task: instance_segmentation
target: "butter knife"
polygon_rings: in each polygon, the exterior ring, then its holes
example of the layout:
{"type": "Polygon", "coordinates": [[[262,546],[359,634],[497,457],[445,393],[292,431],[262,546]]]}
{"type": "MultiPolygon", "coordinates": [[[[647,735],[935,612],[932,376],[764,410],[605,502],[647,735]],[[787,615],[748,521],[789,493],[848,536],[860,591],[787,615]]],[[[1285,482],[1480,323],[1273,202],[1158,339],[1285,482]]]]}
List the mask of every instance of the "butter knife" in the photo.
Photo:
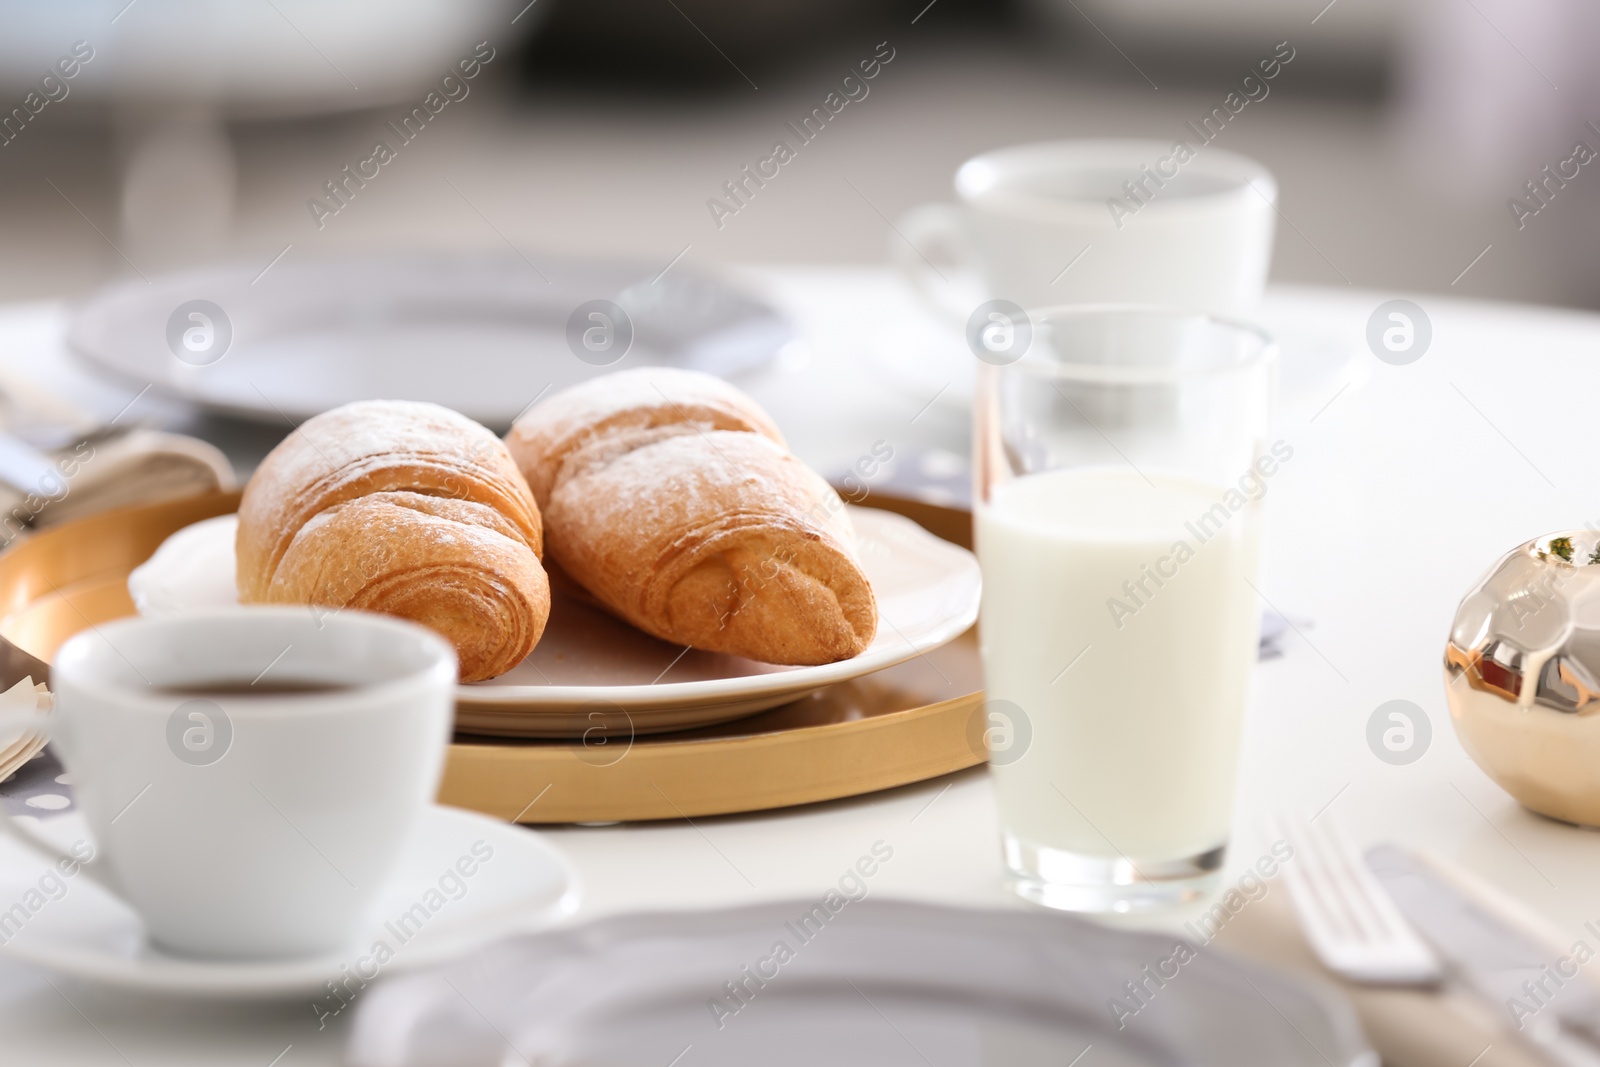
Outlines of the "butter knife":
{"type": "Polygon", "coordinates": [[[1380,845],[1366,851],[1367,864],[1404,916],[1443,960],[1453,976],[1501,1013],[1509,1026],[1563,1064],[1600,1064],[1600,997],[1574,958],[1552,950],[1476,901],[1414,853],[1393,845],[1380,845]]]}

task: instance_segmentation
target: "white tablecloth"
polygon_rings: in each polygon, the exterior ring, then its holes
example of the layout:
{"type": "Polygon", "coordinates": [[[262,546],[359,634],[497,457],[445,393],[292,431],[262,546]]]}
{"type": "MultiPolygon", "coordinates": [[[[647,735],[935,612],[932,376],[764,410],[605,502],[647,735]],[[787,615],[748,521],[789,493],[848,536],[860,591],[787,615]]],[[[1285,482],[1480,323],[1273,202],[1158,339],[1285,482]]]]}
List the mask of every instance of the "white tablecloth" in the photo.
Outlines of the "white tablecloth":
{"type": "MultiPolygon", "coordinates": [[[[1352,363],[1321,378],[1314,367],[1285,366],[1301,393],[1326,385],[1321,404],[1303,394],[1284,410],[1278,433],[1295,451],[1267,490],[1271,531],[1262,593],[1302,628],[1285,639],[1286,655],[1259,665],[1248,728],[1232,865],[1244,867],[1265,847],[1261,823],[1276,810],[1330,811],[1360,843],[1389,839],[1438,851],[1525,902],[1570,940],[1600,914],[1600,835],[1531,816],[1491,783],[1462,752],[1449,725],[1440,672],[1443,640],[1460,595],[1501,553],[1530,536],[1600,520],[1600,453],[1588,435],[1600,390],[1600,316],[1413,295],[1432,320],[1432,347],[1408,367],[1382,364],[1364,349],[1368,316],[1395,293],[1295,289],[1271,293],[1266,317],[1287,325],[1285,363],[1357,353],[1352,363]],[[1411,766],[1388,766],[1366,746],[1366,722],[1377,705],[1397,697],[1420,704],[1432,721],[1432,747],[1411,766]]],[[[893,845],[894,857],[873,880],[872,893],[960,904],[1012,906],[1002,884],[993,801],[984,773],[971,771],[874,796],[773,813],[682,822],[548,831],[577,863],[588,891],[579,919],[634,909],[718,907],[772,898],[818,895],[878,839],[893,845]]],[[[783,269],[753,270],[749,276],[798,320],[805,343],[757,387],[802,456],[825,470],[846,464],[881,438],[911,448],[966,448],[959,402],[922,392],[918,375],[876,371],[873,352],[915,310],[901,285],[882,270],[783,269]]],[[[319,1032],[310,1006],[266,1010],[134,1001],[55,980],[72,1004],[39,973],[0,961],[0,1060],[8,1064],[267,1064],[287,1047],[282,1067],[338,1062],[343,1022],[319,1032]]],[[[86,386],[64,363],[55,337],[60,309],[35,306],[0,311],[0,359],[32,369],[114,413],[134,390],[86,386]]],[[[245,433],[242,458],[260,441],[245,433]]]]}

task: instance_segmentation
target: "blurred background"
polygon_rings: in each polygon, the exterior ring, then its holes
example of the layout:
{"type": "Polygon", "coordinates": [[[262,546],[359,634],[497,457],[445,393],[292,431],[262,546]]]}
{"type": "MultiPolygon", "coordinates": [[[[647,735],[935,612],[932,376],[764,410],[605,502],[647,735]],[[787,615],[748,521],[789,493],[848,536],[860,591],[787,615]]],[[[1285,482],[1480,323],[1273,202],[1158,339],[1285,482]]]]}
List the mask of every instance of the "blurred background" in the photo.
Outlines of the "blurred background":
{"type": "Polygon", "coordinates": [[[1600,14],[1585,0],[774,0],[387,0],[112,0],[49,4],[0,0],[0,235],[0,299],[82,295],[104,281],[202,263],[422,248],[515,250],[536,265],[542,252],[575,252],[686,264],[880,262],[896,216],[918,202],[947,198],[952,170],[970,154],[1006,143],[1097,134],[1174,138],[1220,103],[1259,58],[1287,40],[1296,58],[1218,139],[1270,166],[1283,188],[1274,280],[1456,294],[1588,307],[1596,304],[1599,167],[1572,162],[1578,141],[1600,149],[1600,69],[1589,56],[1600,14]],[[705,203],[883,42],[895,57],[858,101],[743,211],[716,227],[705,203]],[[307,202],[366,157],[388,123],[411,111],[481,41],[493,56],[432,122],[332,217],[317,218],[307,202]]]}

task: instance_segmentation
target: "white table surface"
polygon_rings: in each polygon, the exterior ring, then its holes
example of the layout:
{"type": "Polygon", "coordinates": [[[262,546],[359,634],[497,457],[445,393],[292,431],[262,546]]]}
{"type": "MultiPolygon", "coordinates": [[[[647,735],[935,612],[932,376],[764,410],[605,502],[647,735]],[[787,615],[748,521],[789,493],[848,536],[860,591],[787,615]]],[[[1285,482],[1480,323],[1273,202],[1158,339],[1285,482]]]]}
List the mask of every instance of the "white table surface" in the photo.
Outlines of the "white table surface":
{"type": "MultiPolygon", "coordinates": [[[[1419,362],[1397,368],[1365,352],[1366,318],[1394,293],[1296,289],[1271,292],[1266,316],[1333,339],[1359,355],[1351,368],[1326,383],[1326,407],[1302,400],[1284,410],[1277,432],[1295,451],[1267,490],[1272,531],[1261,592],[1302,626],[1282,657],[1259,665],[1247,732],[1232,865],[1248,864],[1265,844],[1260,823],[1277,809],[1329,810],[1360,843],[1389,839],[1438,851],[1520,899],[1571,940],[1600,912],[1600,835],[1529,815],[1487,779],[1462,752],[1449,725],[1440,671],[1443,640],[1460,595],[1500,554],[1532,535],[1600,520],[1600,453],[1590,432],[1600,388],[1600,316],[1412,295],[1433,320],[1433,346],[1419,362]],[[1365,742],[1366,719],[1379,704],[1400,697],[1424,707],[1434,728],[1431,749],[1411,766],[1390,766],[1375,758],[1365,742]]],[[[580,919],[636,909],[716,907],[819,894],[878,839],[895,853],[871,884],[872,893],[967,905],[1013,906],[1002,885],[992,791],[979,770],[863,798],[752,816],[547,831],[576,861],[588,888],[580,919]]],[[[965,450],[965,426],[957,407],[888,383],[870,362],[882,328],[916,314],[907,293],[883,270],[784,269],[755,270],[748,276],[797,318],[806,344],[753,390],[771,407],[801,455],[825,470],[851,460],[877,440],[965,450]]],[[[0,960],[0,1063],[232,1065],[285,1066],[339,1063],[343,1022],[319,1032],[309,1004],[256,1008],[136,1000],[93,990],[0,960]]],[[[132,391],[87,384],[65,364],[58,345],[59,308],[39,305],[0,310],[0,358],[114,413],[132,391]]]]}

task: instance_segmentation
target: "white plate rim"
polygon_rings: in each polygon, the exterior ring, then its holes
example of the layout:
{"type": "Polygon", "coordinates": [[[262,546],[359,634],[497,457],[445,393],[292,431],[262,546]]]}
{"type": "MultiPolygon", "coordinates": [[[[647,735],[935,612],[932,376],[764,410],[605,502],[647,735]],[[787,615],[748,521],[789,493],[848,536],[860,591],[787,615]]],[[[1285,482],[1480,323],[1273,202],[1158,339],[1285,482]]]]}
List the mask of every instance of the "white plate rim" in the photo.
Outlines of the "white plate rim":
{"type": "MultiPolygon", "coordinates": [[[[1162,930],[1118,928],[1084,917],[1031,908],[976,907],[926,900],[893,897],[864,899],[849,906],[856,920],[869,911],[878,926],[911,944],[952,934],[979,936],[998,953],[1005,944],[1027,949],[1045,937],[1075,944],[1072,953],[1089,965],[1101,957],[1127,956],[1154,960],[1170,951],[1174,937],[1162,930]]],[[[696,939],[727,943],[776,929],[815,903],[813,899],[795,897],[715,910],[648,910],[599,917],[487,949],[498,963],[519,966],[518,955],[537,947],[539,963],[522,963],[525,972],[538,968],[538,976],[547,982],[565,970],[624,952],[630,944],[662,939],[683,943],[696,939]]],[[[1378,1067],[1377,1057],[1367,1044],[1352,1005],[1333,990],[1306,976],[1234,954],[1202,951],[1190,965],[1212,979],[1229,979],[1295,996],[1325,1023],[1344,1067],[1378,1067]]],[[[396,1006],[424,1019],[440,983],[461,964],[411,975],[374,995],[357,1013],[349,1047],[362,1063],[390,1062],[371,1055],[380,1046],[392,1055],[398,1048],[396,1006]]],[[[665,989],[685,980],[683,966],[657,964],[653,981],[665,989]]],[[[1309,1045],[1304,1063],[1329,1062],[1323,1050],[1299,1034],[1309,1045]]],[[[830,956],[829,965],[842,975],[851,968],[839,958],[830,956]]],[[[1051,989],[1058,1005],[1066,1005],[1071,994],[1051,989]]],[[[900,966],[892,952],[883,958],[900,966]]],[[[1279,1011],[1291,1029],[1300,1030],[1279,1011]]]]}
{"type": "MultiPolygon", "coordinates": [[[[634,710],[708,702],[716,698],[749,698],[793,692],[806,692],[869,674],[907,661],[951,641],[971,627],[978,617],[979,597],[975,594],[965,609],[922,633],[917,640],[902,635],[902,642],[876,650],[871,649],[851,659],[771,673],[691,682],[605,687],[565,686],[458,686],[458,700],[462,705],[488,708],[529,702],[528,694],[537,694],[545,704],[600,699],[622,704],[634,710]]],[[[852,521],[859,521],[863,513],[871,515],[865,522],[884,521],[965,554],[974,570],[978,564],[970,551],[936,537],[908,518],[876,508],[851,510],[852,521]]]]}

